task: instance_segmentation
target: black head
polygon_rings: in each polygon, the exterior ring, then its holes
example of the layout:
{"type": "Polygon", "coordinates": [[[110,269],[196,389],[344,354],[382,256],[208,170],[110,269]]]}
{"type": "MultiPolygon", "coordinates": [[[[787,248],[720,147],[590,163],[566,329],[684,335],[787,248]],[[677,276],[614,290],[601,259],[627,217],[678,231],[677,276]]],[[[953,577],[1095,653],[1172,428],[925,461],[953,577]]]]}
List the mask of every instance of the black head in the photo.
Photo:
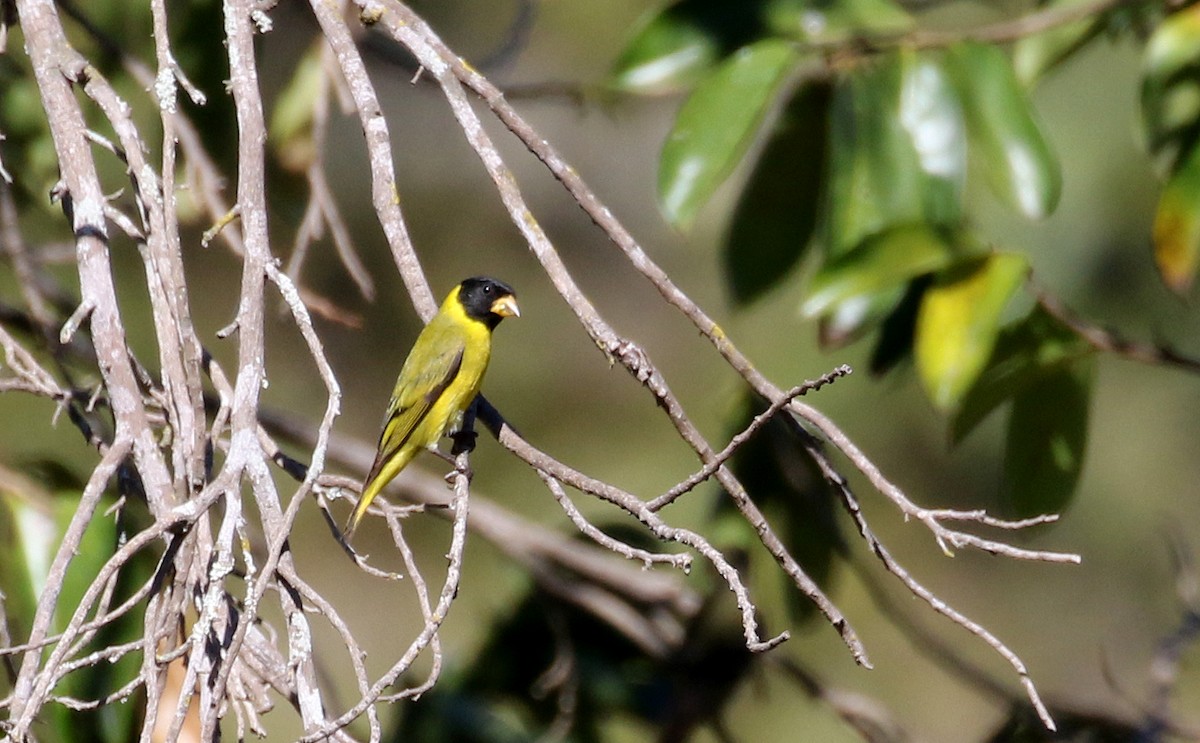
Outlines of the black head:
{"type": "Polygon", "coordinates": [[[458,298],[468,316],[483,322],[490,328],[495,328],[503,318],[510,316],[519,316],[519,308],[515,299],[515,293],[512,288],[503,282],[485,277],[472,277],[460,282],[458,298]]]}

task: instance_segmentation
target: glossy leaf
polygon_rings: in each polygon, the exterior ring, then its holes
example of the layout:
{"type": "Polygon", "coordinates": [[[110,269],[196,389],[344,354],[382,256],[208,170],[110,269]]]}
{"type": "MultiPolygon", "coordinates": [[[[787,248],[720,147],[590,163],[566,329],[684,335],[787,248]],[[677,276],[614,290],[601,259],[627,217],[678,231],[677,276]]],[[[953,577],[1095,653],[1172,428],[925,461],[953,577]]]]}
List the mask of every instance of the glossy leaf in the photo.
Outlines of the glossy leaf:
{"type": "Polygon", "coordinates": [[[1200,82],[1192,71],[1200,62],[1200,6],[1191,5],[1173,14],[1160,23],[1147,43],[1143,65],[1142,104],[1142,118],[1147,144],[1163,176],[1169,175],[1188,154],[1200,132],[1200,82]]]}
{"type": "Polygon", "coordinates": [[[961,217],[961,200],[966,178],[967,156],[966,130],[960,102],[949,75],[944,69],[939,56],[902,50],[899,57],[901,73],[897,118],[910,140],[917,157],[917,163],[923,174],[923,211],[925,219],[936,224],[956,225],[961,217]]]}
{"type": "Polygon", "coordinates": [[[976,380],[991,356],[1000,327],[1003,311],[1029,270],[1025,258],[1016,254],[998,253],[954,268],[946,272],[925,292],[916,323],[915,351],[917,372],[931,401],[941,410],[953,410],[976,380]]]}
{"type": "MultiPolygon", "coordinates": [[[[1013,50],[1013,68],[1018,79],[1024,86],[1032,86],[1046,73],[1082,48],[1104,29],[1104,18],[1089,15],[1079,20],[1054,26],[1035,34],[1024,36],[1015,43],[1013,50]]],[[[1052,0],[1040,6],[1044,9],[1068,9],[1089,4],[1090,0],[1052,0]]]]}
{"type": "Polygon", "coordinates": [[[818,270],[810,283],[808,295],[801,308],[802,314],[812,317],[824,314],[835,306],[852,301],[861,301],[883,292],[903,292],[904,286],[910,279],[945,268],[963,254],[964,249],[942,234],[923,225],[907,225],[892,229],[866,239],[855,249],[828,262],[818,270]]]}
{"type": "Polygon", "coordinates": [[[759,1],[732,3],[722,0],[685,0],[650,15],[622,51],[610,76],[610,85],[622,91],[644,94],[661,94],[683,89],[697,83],[720,59],[733,50],[750,42],[761,30],[759,1]]]}
{"type": "Polygon", "coordinates": [[[725,274],[735,301],[740,304],[751,302],[777,283],[796,265],[810,241],[816,224],[824,164],[830,88],[826,84],[814,83],[801,88],[788,104],[761,155],[737,205],[723,252],[725,274]]]}
{"type": "Polygon", "coordinates": [[[1008,426],[1004,465],[1004,491],[1006,500],[1017,519],[1060,512],[1069,504],[1082,471],[1088,428],[1092,364],[1087,360],[1055,370],[1039,378],[1015,398],[1008,426]]]}
{"type": "Polygon", "coordinates": [[[996,46],[965,41],[947,50],[947,62],[954,72],[964,110],[973,151],[983,159],[981,165],[993,190],[1000,199],[1025,216],[1034,219],[1045,217],[1053,211],[1061,195],[1061,176],[1059,164],[1037,122],[1033,109],[1004,52],[996,46]]]}
{"type": "Polygon", "coordinates": [[[899,67],[893,56],[864,65],[837,81],[830,114],[829,193],[824,225],[824,249],[829,256],[840,256],[871,235],[898,223],[924,221],[920,193],[920,173],[915,152],[896,115],[899,98],[899,67]]]}
{"type": "Polygon", "coordinates": [[[687,228],[721,183],[744,156],[767,109],[773,101],[777,88],[796,61],[796,53],[790,45],[778,40],[767,40],[740,49],[699,85],[683,105],[665,144],[660,162],[658,189],[660,203],[667,220],[677,227],[687,228]]]}
{"type": "Polygon", "coordinates": [[[1000,333],[987,366],[963,399],[951,423],[951,440],[956,443],[966,436],[995,409],[1016,396],[1043,376],[1061,369],[1093,354],[1093,349],[1071,329],[1037,306],[1026,317],[1005,327],[1000,333]]]}
{"type": "Polygon", "coordinates": [[[898,285],[867,294],[852,296],[829,307],[819,318],[818,331],[818,340],[821,347],[826,350],[839,348],[856,341],[892,314],[901,302],[906,293],[905,285],[898,285]]]}
{"type": "Polygon", "coordinates": [[[911,29],[914,24],[913,18],[898,4],[889,0],[772,0],[767,4],[766,17],[768,25],[774,32],[808,42],[828,42],[872,34],[897,33],[911,29]]]}
{"type": "Polygon", "coordinates": [[[825,249],[829,255],[839,255],[869,236],[899,224],[923,222],[956,227],[961,218],[961,194],[965,171],[964,127],[956,94],[935,56],[902,50],[858,67],[838,80],[831,110],[829,192],[823,232],[825,249]]]}

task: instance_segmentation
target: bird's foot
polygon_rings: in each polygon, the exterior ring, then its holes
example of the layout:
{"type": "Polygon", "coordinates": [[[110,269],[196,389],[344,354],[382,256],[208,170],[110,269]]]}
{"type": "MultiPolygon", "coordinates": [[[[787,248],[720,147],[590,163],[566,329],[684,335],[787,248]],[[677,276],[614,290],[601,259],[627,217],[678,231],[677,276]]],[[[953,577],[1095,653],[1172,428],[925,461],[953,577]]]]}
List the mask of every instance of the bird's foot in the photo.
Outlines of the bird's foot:
{"type": "Polygon", "coordinates": [[[457,455],[464,452],[470,452],[474,450],[478,434],[473,430],[469,428],[465,428],[456,432],[451,436],[453,442],[451,450],[451,455],[457,455]]]}

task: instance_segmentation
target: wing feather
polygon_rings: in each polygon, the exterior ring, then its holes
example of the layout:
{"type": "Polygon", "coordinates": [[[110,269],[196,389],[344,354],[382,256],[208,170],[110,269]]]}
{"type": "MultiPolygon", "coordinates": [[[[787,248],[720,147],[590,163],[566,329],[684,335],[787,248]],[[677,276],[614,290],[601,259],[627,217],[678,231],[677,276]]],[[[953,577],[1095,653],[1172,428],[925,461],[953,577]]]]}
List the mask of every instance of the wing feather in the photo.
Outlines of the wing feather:
{"type": "MultiPolygon", "coordinates": [[[[404,369],[391,398],[381,434],[375,460],[365,482],[370,483],[388,461],[392,459],[409,440],[436,402],[457,377],[462,367],[464,349],[461,345],[456,348],[451,348],[417,370],[404,369]]],[[[431,442],[417,442],[419,446],[426,446],[431,442]]]]}

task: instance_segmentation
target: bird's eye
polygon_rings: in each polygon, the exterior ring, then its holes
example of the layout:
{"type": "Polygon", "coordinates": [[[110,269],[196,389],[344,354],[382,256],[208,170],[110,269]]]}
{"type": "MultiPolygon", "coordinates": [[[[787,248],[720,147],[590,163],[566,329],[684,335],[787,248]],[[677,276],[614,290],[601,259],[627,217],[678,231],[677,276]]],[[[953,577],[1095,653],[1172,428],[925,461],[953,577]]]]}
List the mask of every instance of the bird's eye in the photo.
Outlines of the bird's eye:
{"type": "Polygon", "coordinates": [[[492,293],[493,289],[493,287],[489,285],[485,285],[482,290],[487,294],[488,294],[492,293]]]}

